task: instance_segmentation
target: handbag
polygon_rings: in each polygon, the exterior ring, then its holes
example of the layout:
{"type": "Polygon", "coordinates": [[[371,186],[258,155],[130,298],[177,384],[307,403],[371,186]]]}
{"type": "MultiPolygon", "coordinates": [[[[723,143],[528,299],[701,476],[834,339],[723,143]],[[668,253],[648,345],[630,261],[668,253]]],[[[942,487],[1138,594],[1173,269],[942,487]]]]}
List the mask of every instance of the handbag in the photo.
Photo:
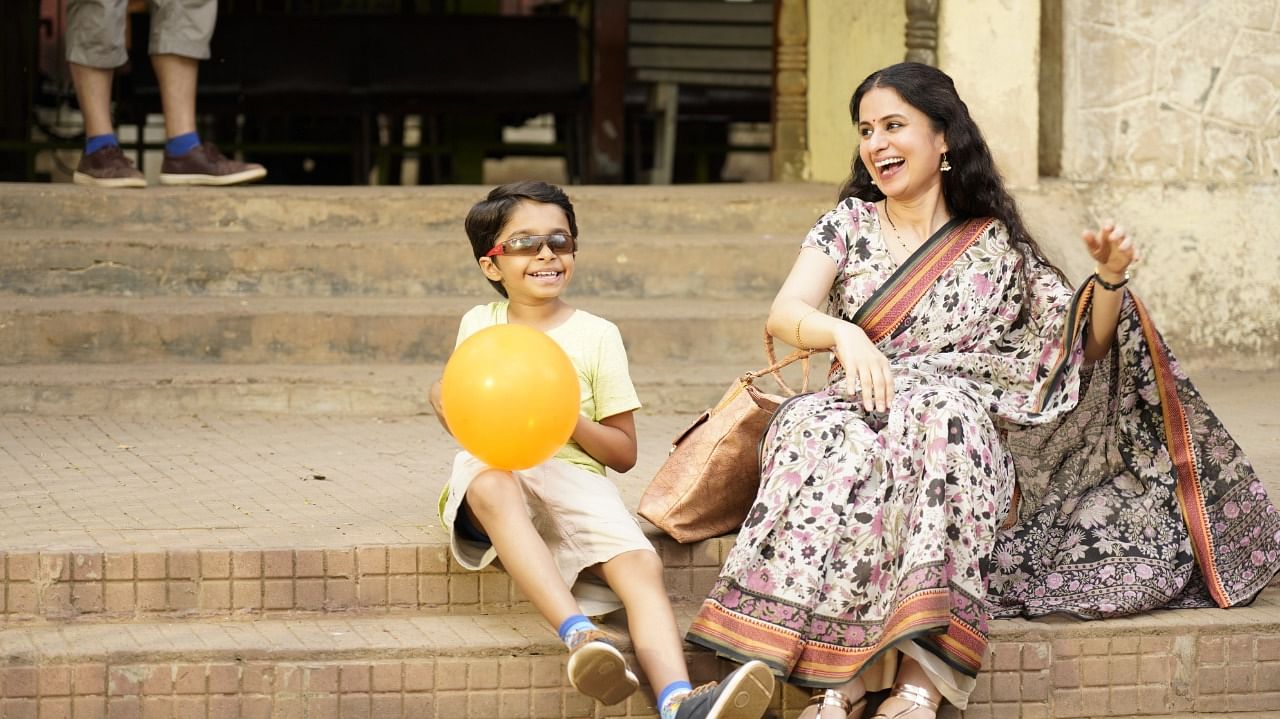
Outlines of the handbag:
{"type": "Polygon", "coordinates": [[[755,498],[760,482],[760,445],[769,423],[781,403],[798,393],[785,382],[780,369],[802,360],[803,374],[802,393],[808,389],[810,356],[819,350],[796,350],[781,360],[775,360],[773,338],[765,331],[765,349],[770,365],[762,370],[743,374],[734,381],[718,403],[704,412],[686,429],[675,437],[670,453],[643,494],[638,509],[640,515],[681,543],[695,542],[729,533],[741,526],[755,498]],[[756,379],[772,374],[784,394],[769,394],[756,387],[756,379]]]}

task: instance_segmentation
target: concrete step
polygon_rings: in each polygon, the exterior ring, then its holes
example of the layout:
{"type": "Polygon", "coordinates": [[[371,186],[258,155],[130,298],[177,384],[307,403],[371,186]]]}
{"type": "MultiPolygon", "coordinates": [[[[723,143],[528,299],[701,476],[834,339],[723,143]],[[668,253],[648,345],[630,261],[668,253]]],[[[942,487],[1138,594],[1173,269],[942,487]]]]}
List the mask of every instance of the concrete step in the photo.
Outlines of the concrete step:
{"type": "MultiPolygon", "coordinates": [[[[251,232],[310,230],[442,231],[456,234],[461,243],[464,216],[475,202],[482,200],[491,188],[474,186],[392,187],[301,187],[267,186],[228,188],[149,188],[147,192],[130,194],[68,185],[0,183],[0,228],[104,229],[112,233],[163,230],[178,233],[210,231],[251,232]]],[[[583,238],[607,234],[626,236],[696,232],[761,234],[779,232],[788,237],[807,230],[832,205],[837,193],[832,185],[802,184],[743,184],[733,185],[635,186],[576,186],[567,188],[583,238]]]]}
{"type": "MultiPolygon", "coordinates": [[[[577,694],[565,680],[565,650],[542,620],[534,615],[442,616],[391,614],[382,616],[321,617],[230,621],[149,622],[10,627],[0,630],[0,715],[13,718],[44,716],[391,717],[574,719],[605,716],[654,717],[653,699],[647,687],[616,708],[604,708],[577,694]]],[[[1069,619],[992,621],[989,652],[967,712],[945,707],[941,717],[1190,717],[1274,718],[1280,705],[1280,590],[1272,589],[1249,608],[1153,612],[1129,618],[1090,622],[1069,619]]],[[[732,667],[704,651],[688,646],[685,653],[695,683],[719,678],[732,667]]],[[[802,690],[784,685],[775,694],[771,717],[797,717],[807,696],[802,690]]],[[[615,618],[609,624],[635,667],[624,626],[615,618]]],[[[696,605],[678,605],[678,625],[687,627],[696,605]]]]}
{"type": "MultiPolygon", "coordinates": [[[[219,412],[242,412],[379,417],[404,416],[433,413],[425,391],[443,373],[443,363],[415,364],[271,365],[188,363],[13,365],[0,372],[0,413],[59,414],[137,414],[164,415],[219,412]]],[[[631,364],[631,375],[646,413],[695,415],[719,400],[734,378],[767,365],[762,351],[759,359],[736,364],[672,363],[631,364]]],[[[816,384],[824,380],[828,363],[819,358],[810,375],[816,384]]],[[[783,372],[796,389],[801,388],[798,364],[783,372]]],[[[780,392],[770,378],[763,385],[766,392],[780,392]]]]}
{"type": "MultiPolygon", "coordinates": [[[[11,229],[0,232],[0,292],[42,296],[68,294],[139,296],[169,295],[216,296],[473,296],[488,299],[496,296],[477,268],[461,226],[447,231],[373,231],[356,228],[347,231],[181,232],[170,230],[124,231],[113,228],[77,229],[51,228],[11,229]]],[[[582,238],[572,289],[573,295],[641,298],[768,299],[777,291],[797,252],[804,228],[786,228],[785,234],[670,231],[622,233],[608,227],[582,238]]]]}
{"type": "MultiPolygon", "coordinates": [[[[438,297],[418,299],[356,298],[269,298],[193,297],[189,298],[45,297],[0,296],[0,365],[56,363],[60,362],[113,363],[187,361],[246,363],[329,364],[376,362],[422,363],[444,361],[453,348],[460,316],[478,301],[473,297],[438,297]]],[[[627,342],[630,361],[639,363],[680,361],[717,362],[758,357],[769,300],[654,300],[638,302],[623,299],[584,297],[576,305],[616,322],[627,342]]]]}

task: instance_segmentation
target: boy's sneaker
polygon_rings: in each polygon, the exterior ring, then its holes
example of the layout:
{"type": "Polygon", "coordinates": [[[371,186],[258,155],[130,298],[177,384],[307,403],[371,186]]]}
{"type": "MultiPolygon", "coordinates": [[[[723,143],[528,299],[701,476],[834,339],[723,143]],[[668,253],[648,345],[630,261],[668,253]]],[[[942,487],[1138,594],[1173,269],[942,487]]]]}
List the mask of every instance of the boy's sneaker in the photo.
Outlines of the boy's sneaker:
{"type": "Polygon", "coordinates": [[[567,671],[570,682],[578,691],[607,705],[613,705],[623,701],[637,690],[639,685],[638,679],[627,667],[623,655],[610,643],[606,634],[597,629],[579,632],[573,639],[567,671]]]}
{"type": "Polygon", "coordinates": [[[258,180],[266,176],[267,170],[260,164],[239,162],[225,157],[213,143],[202,143],[184,155],[176,157],[165,154],[159,177],[160,183],[166,185],[197,185],[222,186],[239,184],[258,180]]]}
{"type": "Polygon", "coordinates": [[[760,719],[768,708],[775,686],[773,674],[763,662],[753,660],[738,668],[719,683],[712,683],[701,686],[683,699],[676,713],[676,719],[760,719]]]}
{"type": "Polygon", "coordinates": [[[132,187],[147,187],[145,177],[124,154],[119,145],[107,145],[90,154],[83,154],[73,175],[74,184],[113,188],[132,187]]]}

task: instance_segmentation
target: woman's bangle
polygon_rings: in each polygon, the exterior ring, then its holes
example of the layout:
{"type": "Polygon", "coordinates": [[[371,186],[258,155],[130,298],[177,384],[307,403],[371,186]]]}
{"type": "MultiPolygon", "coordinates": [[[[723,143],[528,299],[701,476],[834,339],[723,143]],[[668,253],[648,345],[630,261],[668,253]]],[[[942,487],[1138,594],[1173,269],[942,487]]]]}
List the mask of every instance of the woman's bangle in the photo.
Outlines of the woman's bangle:
{"type": "Polygon", "coordinates": [[[800,349],[805,349],[801,339],[801,327],[803,322],[811,315],[819,311],[816,309],[811,309],[797,321],[795,328],[795,346],[800,349]]]}
{"type": "Polygon", "coordinates": [[[1101,287],[1109,291],[1117,291],[1123,288],[1129,281],[1131,277],[1130,272],[1126,269],[1124,273],[1123,278],[1119,283],[1112,283],[1108,282],[1102,278],[1095,267],[1094,279],[1101,287]]]}

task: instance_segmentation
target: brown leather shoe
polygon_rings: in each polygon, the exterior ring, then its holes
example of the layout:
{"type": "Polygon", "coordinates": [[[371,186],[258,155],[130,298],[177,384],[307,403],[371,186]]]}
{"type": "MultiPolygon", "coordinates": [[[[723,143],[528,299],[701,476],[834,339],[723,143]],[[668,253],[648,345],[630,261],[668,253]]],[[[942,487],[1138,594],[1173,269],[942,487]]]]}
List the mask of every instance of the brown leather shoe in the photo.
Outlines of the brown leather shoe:
{"type": "Polygon", "coordinates": [[[166,185],[197,185],[222,186],[239,184],[262,179],[268,173],[261,164],[239,162],[225,157],[212,142],[199,145],[186,154],[179,157],[175,157],[165,154],[159,177],[160,183],[166,185]]]}
{"type": "Polygon", "coordinates": [[[113,188],[133,187],[138,188],[146,187],[147,183],[144,176],[124,154],[118,145],[109,145],[89,154],[83,155],[73,175],[74,184],[113,188]]]}

